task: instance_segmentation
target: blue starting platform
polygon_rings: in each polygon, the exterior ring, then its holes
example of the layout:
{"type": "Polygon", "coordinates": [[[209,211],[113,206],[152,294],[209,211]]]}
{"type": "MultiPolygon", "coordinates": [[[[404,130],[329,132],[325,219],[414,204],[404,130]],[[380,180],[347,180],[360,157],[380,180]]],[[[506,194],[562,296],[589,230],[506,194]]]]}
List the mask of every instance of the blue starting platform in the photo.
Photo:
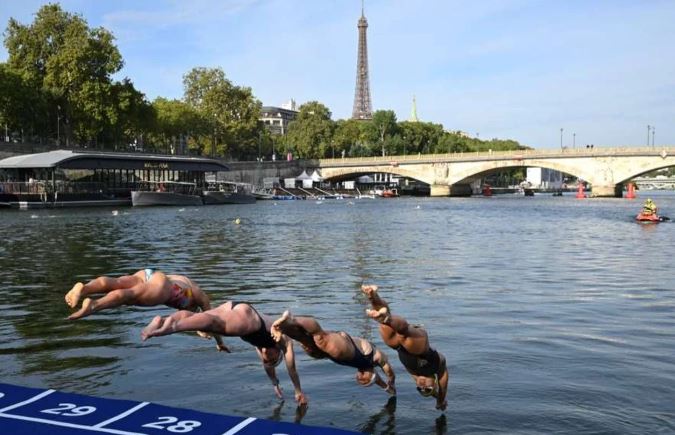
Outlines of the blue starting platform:
{"type": "Polygon", "coordinates": [[[104,433],[122,435],[170,435],[174,434],[207,435],[338,435],[356,434],[356,432],[331,428],[317,427],[253,418],[226,416],[158,405],[153,403],[101,398],[55,391],[23,387],[0,383],[0,435],[72,435],[98,433],[104,433]]]}

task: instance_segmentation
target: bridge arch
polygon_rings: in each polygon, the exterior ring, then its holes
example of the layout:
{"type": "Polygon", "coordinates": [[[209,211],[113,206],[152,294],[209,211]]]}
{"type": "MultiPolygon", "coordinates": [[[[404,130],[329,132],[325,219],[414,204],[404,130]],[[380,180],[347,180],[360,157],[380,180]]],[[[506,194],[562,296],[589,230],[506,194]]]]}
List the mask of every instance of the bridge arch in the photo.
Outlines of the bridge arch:
{"type": "Polygon", "coordinates": [[[480,176],[506,169],[533,167],[545,168],[565,173],[584,180],[589,179],[592,174],[590,174],[564,163],[545,160],[527,160],[526,162],[510,161],[486,161],[479,165],[472,165],[451,175],[450,184],[465,183],[480,176]]]}
{"type": "Polygon", "coordinates": [[[483,174],[509,168],[536,167],[553,169],[582,179],[592,184],[592,196],[620,196],[623,183],[641,174],[665,167],[675,166],[675,147],[665,147],[657,149],[651,148],[612,148],[545,150],[520,150],[497,152],[458,153],[454,154],[392,156],[382,157],[367,157],[319,160],[318,165],[324,178],[330,179],[345,178],[365,173],[388,173],[417,180],[429,184],[433,197],[449,194],[451,185],[460,185],[483,174]]]}
{"type": "Polygon", "coordinates": [[[326,180],[341,180],[356,177],[363,175],[375,173],[386,173],[412,179],[423,182],[423,183],[432,184],[434,180],[429,177],[420,176],[420,173],[403,167],[390,165],[391,166],[368,166],[337,168],[326,168],[322,169],[322,177],[326,180]]]}

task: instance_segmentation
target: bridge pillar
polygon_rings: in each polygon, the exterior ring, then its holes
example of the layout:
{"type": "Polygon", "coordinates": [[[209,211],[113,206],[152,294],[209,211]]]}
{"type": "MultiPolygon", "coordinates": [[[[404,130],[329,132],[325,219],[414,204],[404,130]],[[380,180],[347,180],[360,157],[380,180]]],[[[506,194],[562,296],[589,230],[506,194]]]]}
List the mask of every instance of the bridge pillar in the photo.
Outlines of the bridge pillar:
{"type": "Polygon", "coordinates": [[[620,183],[616,185],[603,186],[592,184],[591,195],[593,197],[618,197],[618,198],[622,197],[622,191],[623,185],[620,183]]]}
{"type": "Polygon", "coordinates": [[[430,196],[433,197],[450,196],[450,186],[446,185],[440,185],[432,184],[430,187],[430,196]]]}

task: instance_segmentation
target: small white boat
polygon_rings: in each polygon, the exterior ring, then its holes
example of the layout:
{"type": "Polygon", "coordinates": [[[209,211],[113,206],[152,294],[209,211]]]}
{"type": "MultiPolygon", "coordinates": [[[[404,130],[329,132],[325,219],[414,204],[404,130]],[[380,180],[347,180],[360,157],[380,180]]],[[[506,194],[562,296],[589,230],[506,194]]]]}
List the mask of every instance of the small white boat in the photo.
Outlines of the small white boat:
{"type": "Polygon", "coordinates": [[[256,197],[252,192],[252,186],[246,183],[226,182],[215,182],[213,183],[209,183],[208,189],[203,192],[203,200],[205,204],[250,204],[256,202],[256,197]]]}
{"type": "Polygon", "coordinates": [[[138,190],[131,190],[132,206],[182,205],[203,205],[202,197],[198,195],[196,184],[194,183],[167,181],[161,182],[144,182],[138,190]]]}

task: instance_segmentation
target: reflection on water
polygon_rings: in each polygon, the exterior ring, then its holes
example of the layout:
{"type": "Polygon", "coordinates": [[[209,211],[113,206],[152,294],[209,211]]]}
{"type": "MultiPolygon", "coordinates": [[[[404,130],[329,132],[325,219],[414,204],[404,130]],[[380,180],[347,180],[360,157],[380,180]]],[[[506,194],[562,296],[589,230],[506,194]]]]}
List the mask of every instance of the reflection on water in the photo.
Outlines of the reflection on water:
{"type": "MultiPolygon", "coordinates": [[[[0,251],[0,374],[3,381],[105,396],[149,401],[212,412],[253,416],[387,434],[491,432],[646,433],[675,431],[675,417],[669,404],[675,396],[675,358],[670,350],[675,336],[675,292],[670,271],[675,224],[639,225],[633,221],[641,202],[616,199],[575,200],[573,196],[557,198],[543,196],[515,197],[338,201],[261,202],[256,205],[141,209],[105,209],[2,211],[4,230],[0,251]],[[252,302],[262,312],[275,315],[286,309],[315,316],[326,329],[342,330],[374,341],[392,359],[397,375],[398,398],[390,398],[379,389],[358,387],[352,370],[298,353],[298,369],[311,406],[299,409],[293,401],[293,388],[284,369],[280,377],[287,401],[278,401],[253,349],[239,339],[227,339],[232,354],[216,353],[213,343],[187,333],[140,342],[140,330],[154,315],[171,313],[171,309],[127,307],[103,312],[77,322],[65,321],[69,311],[62,298],[75,281],[133,272],[146,266],[188,275],[199,283],[217,304],[233,299],[252,302]],[[448,410],[444,414],[434,410],[434,400],[421,398],[393,352],[382,343],[376,325],[363,314],[367,304],[359,289],[362,282],[378,283],[394,311],[428,328],[432,344],[446,355],[451,373],[448,410]]],[[[675,215],[675,194],[653,195],[662,213],[675,215]]]]}

